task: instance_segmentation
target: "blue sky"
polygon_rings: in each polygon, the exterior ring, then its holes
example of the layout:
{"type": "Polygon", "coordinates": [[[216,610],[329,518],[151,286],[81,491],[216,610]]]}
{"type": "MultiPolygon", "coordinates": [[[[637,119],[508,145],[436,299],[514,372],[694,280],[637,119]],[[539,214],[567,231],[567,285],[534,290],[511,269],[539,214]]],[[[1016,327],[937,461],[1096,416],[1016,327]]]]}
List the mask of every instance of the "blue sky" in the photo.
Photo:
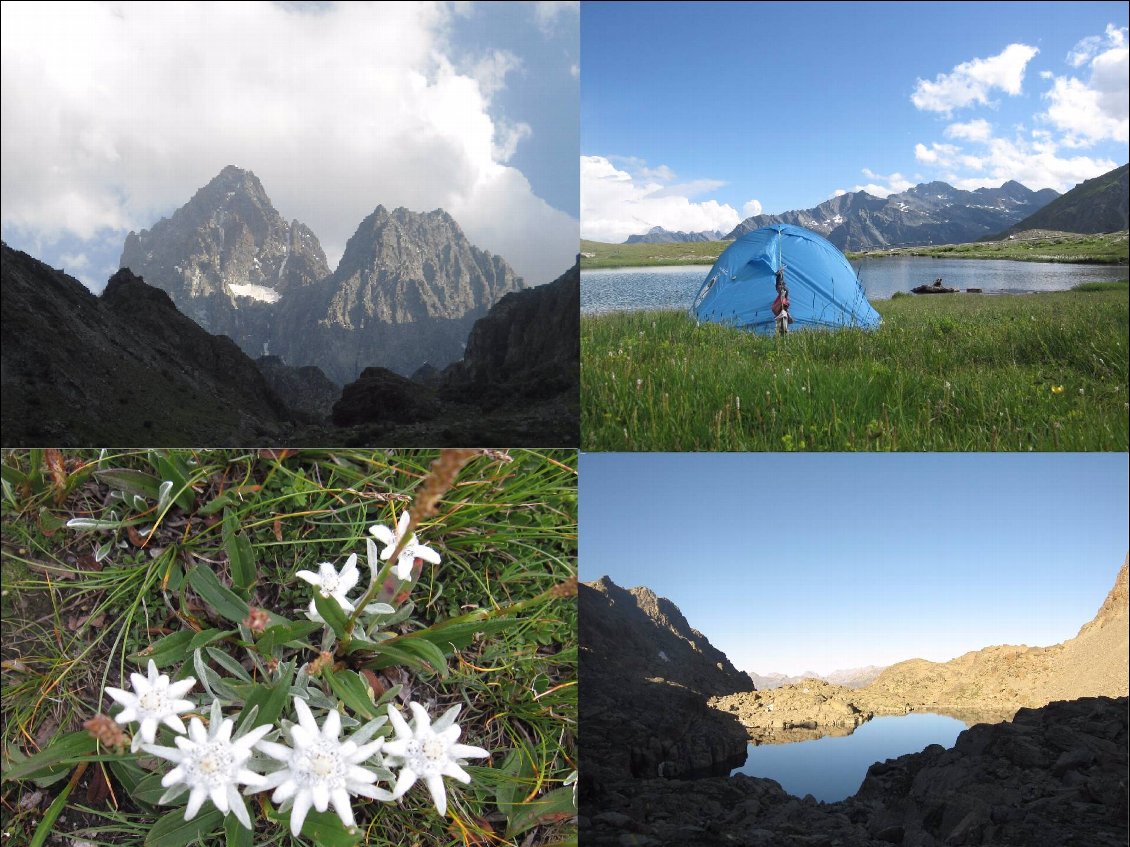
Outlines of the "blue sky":
{"type": "Polygon", "coordinates": [[[356,227],[378,204],[424,212],[441,206],[452,214],[474,244],[506,258],[532,285],[553,280],[574,262],[578,229],[579,3],[287,3],[228,4],[4,3],[2,7],[2,100],[0,104],[0,157],[3,166],[2,227],[4,241],[67,271],[98,291],[116,268],[126,234],[167,216],[230,163],[256,172],[282,217],[301,220],[315,230],[333,267],[356,227]]]}
{"type": "Polygon", "coordinates": [[[1050,645],[1071,637],[1096,613],[1128,551],[1128,463],[1126,454],[589,454],[581,454],[579,576],[585,582],[607,575],[623,588],[644,585],[675,602],[687,618],[740,668],[756,672],[821,672],[921,657],[940,662],[992,644],[1050,645]]]}
{"type": "Polygon", "coordinates": [[[1017,180],[1033,189],[1048,187],[1061,191],[1128,161],[1127,3],[1077,2],[995,3],[695,3],[589,3],[582,9],[581,32],[584,56],[581,96],[582,236],[613,242],[654,225],[683,230],[728,229],[748,215],[810,208],[839,192],[865,189],[880,196],[937,178],[966,189],[1017,180]]]}

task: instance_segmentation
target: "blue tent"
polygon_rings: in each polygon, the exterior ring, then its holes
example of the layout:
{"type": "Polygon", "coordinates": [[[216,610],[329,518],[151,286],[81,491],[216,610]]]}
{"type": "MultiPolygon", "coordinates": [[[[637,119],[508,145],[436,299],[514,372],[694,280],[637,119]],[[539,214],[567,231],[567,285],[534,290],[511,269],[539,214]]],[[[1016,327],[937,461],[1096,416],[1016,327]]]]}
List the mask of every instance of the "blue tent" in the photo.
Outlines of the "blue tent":
{"type": "Polygon", "coordinates": [[[759,228],[740,237],[720,255],[695,298],[692,311],[697,320],[724,323],[770,335],[776,330],[771,307],[777,296],[775,284],[777,271],[783,267],[790,300],[791,329],[856,327],[875,329],[882,319],[867,300],[858,277],[842,253],[822,236],[797,226],[783,224],[759,228]]]}

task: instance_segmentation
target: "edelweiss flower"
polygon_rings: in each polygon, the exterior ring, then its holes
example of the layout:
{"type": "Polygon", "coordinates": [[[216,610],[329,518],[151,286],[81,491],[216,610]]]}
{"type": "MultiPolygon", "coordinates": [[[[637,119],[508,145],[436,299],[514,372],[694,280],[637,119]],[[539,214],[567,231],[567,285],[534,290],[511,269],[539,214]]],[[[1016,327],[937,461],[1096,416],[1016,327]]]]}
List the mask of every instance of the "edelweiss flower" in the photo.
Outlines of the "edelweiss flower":
{"type": "MultiPolygon", "coordinates": [[[[232,719],[223,719],[219,701],[213,701],[209,728],[206,734],[199,717],[190,718],[188,737],[179,736],[174,739],[178,749],[148,744],[142,745],[145,751],[175,763],[176,767],[163,777],[161,784],[165,787],[183,786],[190,790],[184,818],[188,821],[195,816],[206,798],[210,798],[217,809],[226,815],[230,809],[245,828],[252,828],[247,808],[237,788],[240,784],[256,787],[266,782],[265,777],[246,768],[245,764],[250,757],[254,745],[273,728],[269,724],[252,729],[233,740],[231,736],[234,724],[232,719]]],[[[166,796],[179,794],[181,790],[174,788],[166,796]]]]}
{"type": "MultiPolygon", "coordinates": [[[[351,613],[354,609],[353,603],[347,599],[346,594],[355,587],[359,579],[356,554],[351,554],[339,573],[329,562],[319,563],[319,570],[318,574],[305,570],[296,571],[296,576],[317,587],[323,597],[335,599],[346,613],[351,613]]],[[[308,616],[314,621],[325,623],[317,611],[313,599],[308,610],[308,616]]]]}
{"type": "Polygon", "coordinates": [[[142,742],[154,743],[158,725],[162,722],[182,735],[187,729],[178,714],[194,709],[194,705],[190,700],[181,699],[197,682],[192,676],[173,684],[167,675],[159,674],[155,663],[151,658],[148,663],[148,678],[136,672],[130,675],[135,693],[109,686],[104,691],[125,708],[114,719],[121,724],[140,722],[140,728],[133,738],[131,750],[137,752],[142,742]]]}
{"type": "Polygon", "coordinates": [[[489,757],[490,753],[485,749],[456,743],[462,729],[454,721],[461,707],[457,705],[444,714],[433,727],[426,711],[418,703],[410,702],[409,706],[414,715],[413,726],[409,726],[394,706],[388,705],[389,715],[397,737],[384,745],[384,752],[391,766],[401,768],[392,795],[393,800],[403,796],[417,780],[424,779],[440,817],[446,814],[446,795],[442,777],[448,775],[467,785],[471,779],[461,766],[460,759],[489,757]]]}
{"type": "MultiPolygon", "coordinates": [[[[401,551],[394,569],[398,579],[404,580],[410,577],[413,564],[417,557],[433,564],[439,564],[441,559],[438,553],[426,546],[418,543],[416,535],[413,533],[401,551]]],[[[383,525],[375,525],[370,527],[369,531],[377,540],[386,545],[381,554],[381,559],[385,561],[389,560],[404,534],[411,518],[406,510],[400,517],[396,532],[383,525]]]]}
{"type": "Polygon", "coordinates": [[[291,814],[291,832],[297,838],[310,806],[324,813],[331,802],[344,826],[351,827],[355,824],[349,796],[358,794],[380,800],[392,800],[392,794],[373,785],[377,778],[376,774],[360,765],[382,748],[384,738],[359,746],[354,741],[338,741],[341,728],[340,715],[336,710],[329,711],[320,729],[305,701],[297,697],[294,702],[299,723],[290,728],[292,746],[260,740],[256,747],[267,755],[284,763],[284,767],[267,775],[260,789],[275,789],[271,799],[277,804],[293,798],[291,814]]]}

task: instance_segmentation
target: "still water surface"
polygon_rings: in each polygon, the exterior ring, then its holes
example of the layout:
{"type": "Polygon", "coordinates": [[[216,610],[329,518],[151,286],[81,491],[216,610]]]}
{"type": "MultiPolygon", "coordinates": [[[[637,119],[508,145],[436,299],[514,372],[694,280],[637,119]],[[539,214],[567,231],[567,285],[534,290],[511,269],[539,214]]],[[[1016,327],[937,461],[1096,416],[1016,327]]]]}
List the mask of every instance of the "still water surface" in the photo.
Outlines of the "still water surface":
{"type": "MultiPolygon", "coordinates": [[[[1000,260],[938,259],[923,257],[892,257],[853,264],[860,276],[869,300],[884,300],[899,291],[908,292],[915,286],[942,278],[945,285],[962,289],[977,287],[989,294],[1065,290],[1081,282],[1121,279],[1127,274],[1124,266],[1041,263],[1000,260]]],[[[641,309],[688,309],[709,271],[711,266],[684,266],[587,270],[581,273],[581,312],[586,313],[641,309]]]]}
{"type": "Polygon", "coordinates": [[[851,735],[840,737],[827,736],[815,740],[773,745],[749,745],[746,763],[732,771],[731,776],[738,773],[774,779],[788,792],[799,797],[811,794],[818,800],[826,802],[839,801],[857,792],[870,764],[921,750],[934,743],[950,748],[966,725],[960,720],[943,715],[914,713],[902,716],[876,717],[857,728],[851,735]]]}

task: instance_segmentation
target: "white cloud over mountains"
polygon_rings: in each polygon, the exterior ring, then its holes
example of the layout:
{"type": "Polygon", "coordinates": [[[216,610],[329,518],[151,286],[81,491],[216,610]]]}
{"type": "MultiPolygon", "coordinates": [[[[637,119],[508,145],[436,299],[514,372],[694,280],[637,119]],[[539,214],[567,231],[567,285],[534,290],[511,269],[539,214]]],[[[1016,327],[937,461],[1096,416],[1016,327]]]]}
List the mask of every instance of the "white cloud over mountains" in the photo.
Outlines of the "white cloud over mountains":
{"type": "MultiPolygon", "coordinates": [[[[424,212],[441,206],[454,216],[474,244],[503,256],[530,282],[548,282],[572,264],[577,250],[578,221],[536,196],[524,174],[507,164],[520,144],[535,143],[529,124],[491,116],[491,98],[523,70],[521,56],[492,50],[464,68],[448,58],[451,16],[462,11],[440,3],[246,4],[4,4],[2,10],[3,226],[38,243],[77,238],[121,239],[125,230],[152,226],[230,163],[256,172],[283,217],[300,219],[317,233],[333,265],[359,222],[378,204],[424,212]]],[[[515,9],[548,28],[571,4],[545,4],[515,9]]]]}
{"type": "MultiPolygon", "coordinates": [[[[972,189],[1016,180],[1033,189],[1051,187],[1061,192],[1126,162],[1125,151],[1112,159],[1109,142],[1125,144],[1130,140],[1130,55],[1127,48],[1127,28],[1108,25],[1103,34],[1081,39],[1063,60],[1074,74],[1043,71],[1037,76],[1047,88],[1039,96],[1047,109],[1032,115],[1030,125],[1016,125],[1003,129],[982,116],[947,124],[942,131],[947,140],[915,144],[915,159],[932,174],[927,178],[944,180],[960,188],[972,189]],[[1106,142],[1105,155],[1083,152],[1106,142]]],[[[1010,95],[1020,94],[1027,65],[1038,52],[1036,48],[1014,43],[997,56],[961,63],[948,74],[939,74],[933,83],[919,80],[910,99],[917,108],[949,117],[956,108],[993,107],[989,97],[995,89],[1010,95]]]]}
{"type": "MultiPolygon", "coordinates": [[[[697,232],[719,230],[727,232],[744,219],[732,206],[712,200],[694,201],[694,197],[713,191],[726,184],[710,178],[679,183],[675,173],[665,165],[650,167],[642,160],[626,157],[582,156],[580,160],[582,238],[619,244],[631,235],[644,233],[657,225],[671,231],[697,232]]],[[[751,199],[743,207],[744,216],[760,213],[761,203],[751,199]]]]}

